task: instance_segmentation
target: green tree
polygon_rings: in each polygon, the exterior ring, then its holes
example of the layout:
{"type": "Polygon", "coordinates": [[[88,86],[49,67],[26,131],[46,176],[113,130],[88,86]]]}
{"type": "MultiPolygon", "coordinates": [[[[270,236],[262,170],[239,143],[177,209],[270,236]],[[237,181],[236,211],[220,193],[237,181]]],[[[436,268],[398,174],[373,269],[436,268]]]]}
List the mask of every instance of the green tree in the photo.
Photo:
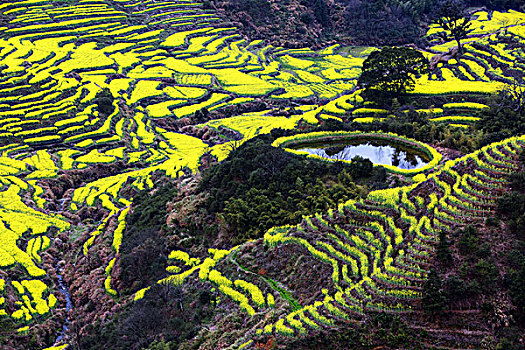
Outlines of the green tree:
{"type": "Polygon", "coordinates": [[[106,88],[96,94],[94,102],[97,104],[97,108],[99,112],[105,116],[107,116],[114,112],[114,108],[113,103],[114,99],[112,94],[110,90],[106,88]]]}
{"type": "Polygon", "coordinates": [[[473,30],[470,29],[471,23],[471,17],[464,11],[464,7],[461,3],[451,0],[444,3],[439,9],[436,14],[436,16],[432,23],[436,24],[444,30],[436,34],[445,41],[454,40],[458,43],[458,51],[460,55],[463,54],[463,48],[460,41],[468,36],[467,35],[473,30]]]}
{"type": "Polygon", "coordinates": [[[444,310],[446,306],[446,298],[443,294],[442,289],[442,282],[440,277],[436,269],[432,268],[429,273],[428,278],[423,288],[422,307],[424,311],[430,314],[435,315],[444,310]]]}
{"type": "Polygon", "coordinates": [[[386,47],[381,50],[374,52],[368,56],[363,65],[362,73],[358,81],[358,85],[365,89],[365,97],[376,100],[391,99],[398,97],[402,94],[413,90],[415,86],[415,81],[414,77],[418,76],[428,70],[429,62],[422,53],[413,49],[405,47],[386,47]]]}
{"type": "Polygon", "coordinates": [[[449,248],[450,244],[448,241],[445,231],[441,231],[439,234],[439,242],[436,251],[436,257],[439,262],[442,266],[449,266],[451,265],[453,260],[451,252],[449,248]]]}
{"type": "Polygon", "coordinates": [[[480,114],[481,119],[476,124],[476,128],[484,132],[484,136],[481,142],[480,146],[495,142],[514,135],[520,135],[525,133],[525,80],[522,76],[517,76],[513,79],[511,84],[506,84],[504,88],[488,100],[488,104],[490,108],[484,109],[480,114]]]}
{"type": "Polygon", "coordinates": [[[324,27],[326,28],[331,26],[330,14],[329,13],[328,6],[325,0],[315,0],[313,4],[313,9],[316,20],[324,27]]]}

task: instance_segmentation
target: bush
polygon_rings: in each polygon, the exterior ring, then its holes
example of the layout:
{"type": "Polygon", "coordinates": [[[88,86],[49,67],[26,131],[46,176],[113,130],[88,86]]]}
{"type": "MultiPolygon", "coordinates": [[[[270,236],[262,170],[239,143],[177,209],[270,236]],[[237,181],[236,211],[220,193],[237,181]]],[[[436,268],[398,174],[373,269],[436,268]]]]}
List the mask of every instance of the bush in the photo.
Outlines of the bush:
{"type": "Polygon", "coordinates": [[[498,212],[502,214],[508,218],[508,225],[512,231],[518,233],[518,238],[522,240],[525,236],[525,195],[517,192],[511,192],[506,194],[498,200],[498,212]]]}
{"type": "Polygon", "coordinates": [[[439,236],[439,241],[438,246],[436,250],[436,257],[438,261],[442,266],[446,267],[451,265],[453,260],[451,252],[449,248],[450,244],[448,241],[445,231],[440,231],[439,236]]]}
{"type": "Polygon", "coordinates": [[[152,195],[147,191],[143,191],[134,196],[134,202],[126,220],[126,226],[120,248],[120,272],[118,280],[121,284],[122,292],[126,295],[148,286],[164,276],[164,271],[169,251],[167,235],[161,233],[162,228],[166,226],[167,202],[176,197],[177,188],[170,184],[160,188],[152,195]]]}
{"type": "Polygon", "coordinates": [[[497,268],[493,263],[488,261],[484,259],[480,259],[473,267],[473,273],[474,277],[478,282],[483,290],[487,292],[494,290],[497,286],[495,284],[497,276],[497,268]]]}
{"type": "Polygon", "coordinates": [[[109,116],[113,112],[115,108],[113,104],[114,99],[109,89],[105,88],[95,96],[94,102],[97,104],[97,108],[100,114],[101,115],[105,116],[109,116]]]}
{"type": "Polygon", "coordinates": [[[468,226],[463,230],[459,232],[460,237],[457,244],[460,251],[463,255],[472,256],[478,252],[479,246],[478,230],[472,226],[468,226]]]}
{"type": "Polygon", "coordinates": [[[356,157],[352,158],[352,162],[349,167],[349,171],[352,177],[356,179],[362,178],[370,176],[373,172],[373,163],[368,159],[358,156],[354,156],[356,157]]]}
{"type": "Polygon", "coordinates": [[[488,134],[484,137],[489,144],[491,140],[498,141],[512,135],[520,135],[525,134],[525,109],[521,110],[516,106],[513,106],[514,102],[514,98],[510,95],[508,91],[501,91],[499,94],[490,99],[488,103],[489,107],[490,108],[482,110],[480,115],[481,119],[476,124],[478,129],[488,134]]]}

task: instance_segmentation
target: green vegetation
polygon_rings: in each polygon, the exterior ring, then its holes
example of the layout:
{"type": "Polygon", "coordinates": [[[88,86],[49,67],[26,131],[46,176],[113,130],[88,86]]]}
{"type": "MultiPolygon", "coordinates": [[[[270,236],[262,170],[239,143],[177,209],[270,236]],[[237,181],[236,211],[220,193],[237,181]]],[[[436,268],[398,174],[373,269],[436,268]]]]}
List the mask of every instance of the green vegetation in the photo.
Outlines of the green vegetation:
{"type": "Polygon", "coordinates": [[[159,233],[165,224],[165,216],[166,204],[176,196],[178,190],[171,185],[167,185],[158,189],[159,193],[153,197],[146,191],[140,192],[134,198],[133,211],[127,218],[127,224],[123,234],[123,239],[120,248],[120,272],[118,278],[121,284],[122,293],[127,295],[147,286],[163,277],[169,251],[169,238],[159,233]]]}
{"type": "Polygon", "coordinates": [[[525,101],[523,98],[524,87],[523,78],[515,82],[516,85],[500,92],[489,100],[489,109],[482,110],[481,118],[477,123],[479,129],[483,131],[485,135],[482,143],[487,144],[504,138],[510,135],[522,134],[525,133],[525,101]]]}
{"type": "MultiPolygon", "coordinates": [[[[229,158],[204,173],[199,189],[207,196],[195,215],[216,218],[228,246],[240,244],[250,239],[260,238],[269,229],[274,226],[299,223],[305,215],[313,212],[326,210],[350,199],[354,199],[366,194],[366,190],[354,182],[365,176],[379,183],[385,175],[378,171],[369,171],[364,174],[357,172],[358,164],[347,166],[320,163],[312,160],[295,157],[270,145],[271,137],[260,137],[246,143],[230,154],[229,158]]],[[[192,230],[197,234],[201,232],[207,233],[209,242],[214,235],[214,229],[203,227],[196,227],[192,230]]]]}

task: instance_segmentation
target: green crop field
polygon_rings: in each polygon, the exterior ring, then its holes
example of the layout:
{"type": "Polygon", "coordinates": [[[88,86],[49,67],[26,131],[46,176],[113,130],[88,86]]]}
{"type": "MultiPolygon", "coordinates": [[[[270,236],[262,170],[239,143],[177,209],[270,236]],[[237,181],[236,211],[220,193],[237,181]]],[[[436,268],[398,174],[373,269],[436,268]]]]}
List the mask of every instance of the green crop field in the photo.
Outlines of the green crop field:
{"type": "MultiPolygon", "coordinates": [[[[0,3],[0,317],[15,324],[15,337],[31,334],[65,305],[54,270],[61,254],[56,242],[60,234],[84,230],[82,248],[76,255],[88,257],[103,245],[109,253],[100,283],[111,298],[118,300],[120,291],[112,276],[133,202],[133,192],[155,189],[159,175],[173,179],[199,171],[203,155],[211,155],[220,162],[246,141],[279,128],[288,130],[342,120],[368,125],[389,117],[390,111],[364,101],[357,84],[365,57],[378,48],[366,48],[365,56],[353,57],[338,43],[320,50],[275,47],[260,40],[251,42],[216,14],[189,0],[78,0],[11,0],[0,3]],[[234,112],[219,119],[203,120],[194,125],[191,132],[169,126],[203,111],[218,113],[230,107],[234,112]],[[270,107],[248,112],[243,107],[263,100],[278,104],[294,101],[295,106],[282,108],[279,115],[270,107]],[[211,143],[203,136],[208,129],[217,132],[226,129],[239,136],[211,143]],[[79,177],[58,194],[50,193],[50,183],[62,181],[68,173],[79,177]],[[86,225],[78,220],[79,213],[90,211],[103,213],[86,225]],[[102,176],[81,177],[91,171],[101,171],[102,176]]],[[[263,244],[277,256],[285,246],[296,245],[333,271],[330,279],[308,303],[297,303],[293,288],[242,269],[235,260],[243,245],[221,249],[210,245],[206,257],[175,249],[168,257],[167,276],[157,283],[181,285],[196,279],[254,319],[249,331],[223,348],[254,349],[260,336],[291,337],[343,324],[363,323],[368,311],[407,314],[418,308],[431,257],[435,252],[439,231],[460,223],[480,223],[495,212],[495,204],[506,184],[505,176],[517,169],[517,156],[525,146],[525,137],[518,135],[447,162],[440,151],[418,141],[385,132],[375,136],[417,144],[434,158],[429,166],[415,172],[386,169],[406,177],[411,185],[370,192],[365,199],[354,200],[304,218],[300,224],[273,228],[265,232],[263,244]]],[[[476,12],[475,30],[465,41],[465,58],[439,65],[432,74],[419,77],[412,95],[443,97],[441,105],[429,105],[419,112],[428,114],[430,123],[448,125],[467,130],[487,107],[478,99],[511,84],[513,72],[525,72],[524,52],[511,42],[525,43],[525,13],[497,12],[488,17],[486,12],[476,12]]],[[[436,44],[423,53],[428,57],[448,50],[455,42],[436,44]]],[[[50,349],[64,349],[67,344],[49,342],[50,349]]],[[[140,300],[151,286],[137,292],[133,299],[140,300]]],[[[427,37],[432,38],[440,29],[431,26],[427,37]]],[[[277,140],[273,146],[282,147],[291,140],[277,140]]]]}

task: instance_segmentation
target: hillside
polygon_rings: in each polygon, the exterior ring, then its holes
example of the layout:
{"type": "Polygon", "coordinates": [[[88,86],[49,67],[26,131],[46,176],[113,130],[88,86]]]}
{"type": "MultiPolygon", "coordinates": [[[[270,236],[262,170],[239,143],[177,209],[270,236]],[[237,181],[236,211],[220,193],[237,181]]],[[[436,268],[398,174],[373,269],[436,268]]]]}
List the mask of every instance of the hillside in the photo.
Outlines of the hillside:
{"type": "MultiPolygon", "coordinates": [[[[290,0],[286,1],[264,0],[234,0],[220,1],[211,0],[203,2],[206,9],[214,10],[224,21],[234,24],[242,34],[251,40],[263,39],[275,46],[283,46],[287,48],[300,48],[306,46],[313,48],[322,48],[333,42],[345,45],[373,46],[415,44],[423,48],[428,42],[423,38],[433,14],[444,1],[421,0],[417,1],[385,0],[366,1],[362,0],[290,0]]],[[[481,8],[491,11],[496,10],[523,9],[523,4],[517,0],[488,1],[484,0],[463,1],[473,12],[481,8]]]]}
{"type": "Polygon", "coordinates": [[[61,350],[108,349],[523,349],[525,261],[524,257],[525,87],[525,10],[520,2],[464,2],[471,29],[462,40],[463,54],[432,20],[433,9],[428,2],[297,1],[85,0],[13,0],[0,3],[0,340],[1,349],[61,350]],[[424,73],[411,75],[406,91],[381,95],[362,82],[371,59],[387,51],[382,45],[406,45],[425,65],[424,73]],[[348,147],[370,147],[354,156],[348,147]]]}

